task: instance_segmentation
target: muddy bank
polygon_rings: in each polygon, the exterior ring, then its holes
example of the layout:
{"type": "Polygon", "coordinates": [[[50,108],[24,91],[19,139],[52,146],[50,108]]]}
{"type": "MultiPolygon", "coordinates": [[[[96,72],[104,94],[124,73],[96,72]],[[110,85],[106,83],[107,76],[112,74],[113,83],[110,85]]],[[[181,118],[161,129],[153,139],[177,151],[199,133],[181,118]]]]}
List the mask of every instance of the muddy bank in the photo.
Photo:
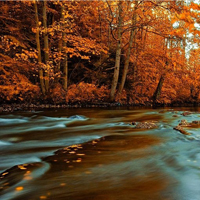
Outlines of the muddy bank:
{"type": "Polygon", "coordinates": [[[122,104],[118,102],[109,103],[105,102],[101,102],[99,103],[93,103],[95,104],[90,103],[86,104],[87,103],[71,104],[28,104],[24,103],[20,104],[13,103],[15,104],[1,104],[0,107],[0,113],[10,112],[19,111],[32,111],[42,109],[48,109],[53,108],[57,109],[66,108],[99,108],[121,107],[125,107],[152,108],[171,107],[180,107],[178,106],[187,107],[195,107],[200,106],[200,103],[181,103],[161,104],[152,104],[151,102],[144,104],[122,104]]]}

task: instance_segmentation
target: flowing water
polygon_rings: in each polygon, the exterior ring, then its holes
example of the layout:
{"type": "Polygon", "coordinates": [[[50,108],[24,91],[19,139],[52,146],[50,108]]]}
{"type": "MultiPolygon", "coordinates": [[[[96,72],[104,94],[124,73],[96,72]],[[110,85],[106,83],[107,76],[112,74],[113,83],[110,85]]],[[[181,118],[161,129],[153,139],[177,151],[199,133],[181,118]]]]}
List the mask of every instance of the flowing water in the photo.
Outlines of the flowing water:
{"type": "Polygon", "coordinates": [[[187,131],[192,135],[184,135],[173,129],[182,119],[186,119],[190,122],[196,120],[200,120],[200,114],[198,110],[193,110],[191,115],[186,116],[182,116],[183,110],[188,110],[187,108],[171,110],[167,109],[162,110],[160,109],[89,109],[70,109],[21,112],[0,115],[0,200],[35,200],[40,199],[63,200],[130,200],[200,200],[200,126],[192,127],[187,127],[187,131]],[[129,123],[133,121],[139,122],[144,121],[156,121],[159,127],[155,129],[136,129],[129,123]]]}

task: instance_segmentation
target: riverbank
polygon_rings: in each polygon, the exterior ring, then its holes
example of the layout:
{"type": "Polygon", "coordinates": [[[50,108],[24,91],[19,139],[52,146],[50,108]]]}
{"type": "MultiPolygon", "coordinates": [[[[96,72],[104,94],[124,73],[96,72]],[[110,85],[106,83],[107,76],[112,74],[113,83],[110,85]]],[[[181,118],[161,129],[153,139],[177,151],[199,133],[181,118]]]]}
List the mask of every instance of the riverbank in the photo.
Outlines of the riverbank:
{"type": "Polygon", "coordinates": [[[152,105],[133,105],[123,104],[123,105],[119,103],[100,103],[96,104],[57,104],[59,105],[53,104],[2,104],[0,107],[0,113],[3,112],[11,112],[23,110],[28,110],[32,111],[40,109],[57,108],[55,109],[68,108],[91,108],[98,107],[102,108],[117,107],[135,106],[141,106],[139,107],[145,106],[152,107],[152,105]]]}
{"type": "Polygon", "coordinates": [[[54,108],[58,109],[65,108],[99,108],[120,107],[141,107],[139,108],[146,107],[150,108],[163,107],[181,107],[179,106],[186,107],[196,107],[200,106],[200,103],[184,103],[176,102],[169,104],[159,104],[153,105],[152,103],[140,104],[122,104],[117,102],[109,103],[99,102],[101,103],[97,103],[93,104],[91,103],[85,104],[87,103],[73,104],[30,104],[26,103],[20,104],[13,103],[15,104],[1,104],[0,107],[0,113],[10,112],[21,111],[32,111],[40,109],[45,109],[54,108]]]}

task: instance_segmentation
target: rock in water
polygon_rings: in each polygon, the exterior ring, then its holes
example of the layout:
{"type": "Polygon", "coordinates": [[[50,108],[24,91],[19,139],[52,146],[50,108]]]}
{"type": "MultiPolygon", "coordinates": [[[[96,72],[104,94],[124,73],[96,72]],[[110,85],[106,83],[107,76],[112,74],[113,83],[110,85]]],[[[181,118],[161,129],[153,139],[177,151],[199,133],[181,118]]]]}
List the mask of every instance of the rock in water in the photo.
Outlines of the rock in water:
{"type": "Polygon", "coordinates": [[[132,121],[134,122],[131,122],[131,125],[136,125],[136,122],[132,121]]]}
{"type": "Polygon", "coordinates": [[[158,125],[156,123],[152,122],[140,122],[136,124],[135,128],[140,129],[147,129],[158,128],[158,125]]]}
{"type": "Polygon", "coordinates": [[[174,130],[176,130],[185,135],[192,135],[190,133],[186,131],[179,125],[175,127],[174,130]]]}
{"type": "Polygon", "coordinates": [[[187,126],[191,125],[187,122],[188,121],[184,119],[180,121],[182,122],[178,124],[180,125],[178,126],[187,126]]]}
{"type": "Polygon", "coordinates": [[[200,125],[200,121],[192,121],[192,124],[199,125],[200,125]]]}
{"type": "Polygon", "coordinates": [[[191,112],[187,111],[186,111],[181,114],[184,116],[186,116],[192,114],[191,112]]]}

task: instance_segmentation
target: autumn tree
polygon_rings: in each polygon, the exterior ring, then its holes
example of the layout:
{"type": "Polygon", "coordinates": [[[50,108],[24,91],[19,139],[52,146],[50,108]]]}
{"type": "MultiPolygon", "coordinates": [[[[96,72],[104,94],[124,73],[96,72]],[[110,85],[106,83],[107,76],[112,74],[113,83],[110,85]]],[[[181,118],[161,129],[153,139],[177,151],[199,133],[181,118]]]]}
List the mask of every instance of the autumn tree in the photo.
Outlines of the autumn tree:
{"type": "MultiPolygon", "coordinates": [[[[128,48],[125,62],[124,67],[123,73],[122,75],[121,82],[119,88],[119,93],[121,93],[124,87],[124,86],[126,79],[128,71],[129,63],[130,61],[131,51],[133,43],[134,43],[134,51],[132,53],[133,57],[135,57],[136,49],[136,29],[137,31],[136,22],[137,14],[136,12],[138,3],[136,0],[134,3],[134,10],[131,12],[133,12],[131,21],[131,25],[130,38],[128,42],[128,48]]],[[[132,3],[131,6],[133,5],[132,3]]]]}
{"type": "Polygon", "coordinates": [[[40,41],[39,30],[39,25],[38,12],[37,3],[35,0],[34,4],[35,12],[36,29],[36,38],[37,50],[38,56],[39,72],[39,78],[42,92],[45,96],[46,90],[46,88],[44,83],[44,79],[43,70],[41,66],[42,62],[41,51],[40,41]]]}
{"type": "MultiPolygon", "coordinates": [[[[2,90],[2,95],[7,94],[8,84],[13,83],[11,92],[14,99],[22,98],[22,92],[14,92],[15,84],[18,91],[20,85],[27,85],[28,91],[32,87],[34,92],[39,85],[45,101],[70,102],[71,97],[75,103],[86,98],[89,103],[96,98],[106,101],[106,94],[109,101],[118,101],[122,103],[139,104],[154,103],[169,103],[175,101],[184,101],[188,98],[192,101],[198,101],[199,91],[198,80],[198,69],[199,63],[198,59],[199,30],[198,26],[199,20],[198,13],[200,9],[198,4],[191,2],[184,3],[179,1],[95,1],[88,2],[82,1],[25,1],[9,2],[5,1],[0,3],[3,8],[0,12],[1,42],[0,46],[1,70],[1,83],[5,90],[2,90]],[[8,77],[15,73],[10,66],[16,65],[20,70],[15,70],[18,76],[8,77]],[[86,94],[80,94],[80,87],[86,94]],[[110,94],[107,93],[110,87],[110,94]],[[19,81],[17,84],[15,79],[19,81]]],[[[25,88],[21,87],[27,93],[25,88]]]]}
{"type": "Polygon", "coordinates": [[[115,63],[114,72],[111,88],[110,97],[110,101],[114,101],[116,88],[117,86],[119,74],[120,66],[121,51],[122,35],[122,27],[123,23],[122,14],[122,1],[119,1],[118,4],[118,21],[117,30],[118,28],[117,43],[116,52],[115,63]]]}

